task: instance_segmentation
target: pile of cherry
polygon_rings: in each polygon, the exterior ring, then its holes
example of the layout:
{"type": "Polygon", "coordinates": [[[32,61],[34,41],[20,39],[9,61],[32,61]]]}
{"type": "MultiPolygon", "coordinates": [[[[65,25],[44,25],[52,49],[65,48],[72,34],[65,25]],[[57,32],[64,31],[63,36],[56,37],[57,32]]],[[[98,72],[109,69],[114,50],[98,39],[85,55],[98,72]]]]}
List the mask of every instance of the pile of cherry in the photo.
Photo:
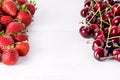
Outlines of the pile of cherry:
{"type": "Polygon", "coordinates": [[[93,54],[95,59],[100,60],[98,61],[103,61],[107,59],[111,59],[116,60],[120,62],[120,0],[85,0],[84,4],[84,8],[80,11],[82,17],[85,17],[85,22],[81,22],[83,25],[82,24],[79,30],[80,34],[85,38],[93,38],[94,40],[92,44],[92,48],[94,52],[93,54]]]}
{"type": "Polygon", "coordinates": [[[27,29],[30,24],[31,24],[33,15],[34,15],[36,9],[35,7],[35,3],[34,1],[20,0],[0,0],[0,59],[3,63],[7,65],[11,65],[15,64],[18,60],[20,56],[24,56],[28,54],[30,47],[28,41],[27,31],[28,31],[27,29]]]}

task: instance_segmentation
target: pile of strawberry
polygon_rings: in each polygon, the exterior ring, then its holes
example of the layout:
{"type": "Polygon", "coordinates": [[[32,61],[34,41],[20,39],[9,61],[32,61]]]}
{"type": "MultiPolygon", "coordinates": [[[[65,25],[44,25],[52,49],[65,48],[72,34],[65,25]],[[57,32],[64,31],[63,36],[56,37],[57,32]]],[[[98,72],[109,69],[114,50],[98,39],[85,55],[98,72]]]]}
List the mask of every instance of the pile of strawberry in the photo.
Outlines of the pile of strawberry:
{"type": "Polygon", "coordinates": [[[30,24],[31,24],[33,15],[34,15],[36,9],[35,7],[35,3],[34,1],[30,1],[30,2],[26,0],[0,0],[0,56],[1,54],[0,58],[3,63],[7,65],[11,65],[15,64],[18,60],[19,56],[23,56],[27,55],[27,54],[29,51],[30,47],[28,41],[27,31],[28,31],[27,29],[30,24]]]}

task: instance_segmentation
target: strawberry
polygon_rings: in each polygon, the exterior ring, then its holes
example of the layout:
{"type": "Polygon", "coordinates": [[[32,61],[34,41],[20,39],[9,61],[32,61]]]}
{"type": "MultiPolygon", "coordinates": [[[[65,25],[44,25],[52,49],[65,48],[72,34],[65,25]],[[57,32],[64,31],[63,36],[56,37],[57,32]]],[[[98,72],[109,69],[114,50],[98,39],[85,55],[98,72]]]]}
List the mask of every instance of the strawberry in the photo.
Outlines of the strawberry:
{"type": "Polygon", "coordinates": [[[26,3],[28,1],[26,0],[16,0],[20,6],[21,5],[22,5],[26,3]]]}
{"type": "Polygon", "coordinates": [[[6,26],[11,22],[13,22],[13,18],[10,16],[2,16],[0,19],[0,23],[6,26]]]}
{"type": "Polygon", "coordinates": [[[9,46],[10,46],[14,45],[14,41],[12,37],[8,35],[3,35],[1,36],[0,37],[0,49],[3,50],[7,48],[9,46]]]}
{"type": "Polygon", "coordinates": [[[2,5],[2,10],[8,14],[12,16],[16,16],[17,11],[17,7],[16,3],[12,0],[5,0],[2,5]]]}
{"type": "Polygon", "coordinates": [[[35,5],[30,3],[26,3],[28,4],[25,4],[26,8],[29,10],[32,15],[34,15],[36,8],[35,10],[35,5]]]}
{"type": "Polygon", "coordinates": [[[14,34],[20,32],[21,32],[26,29],[25,28],[25,27],[22,23],[18,22],[12,22],[10,23],[9,23],[6,29],[6,33],[9,34],[14,34]]]}
{"type": "Polygon", "coordinates": [[[21,22],[25,24],[26,27],[31,24],[32,20],[32,18],[31,13],[30,15],[27,11],[23,10],[20,10],[18,13],[16,18],[20,20],[21,22]]]}
{"type": "Polygon", "coordinates": [[[16,35],[12,38],[14,38],[16,42],[28,41],[28,36],[24,33],[20,33],[16,35]]]}
{"type": "Polygon", "coordinates": [[[12,65],[16,63],[19,57],[18,52],[14,49],[6,49],[3,51],[2,58],[2,62],[7,65],[12,65]]]}
{"type": "Polygon", "coordinates": [[[29,42],[19,42],[15,45],[17,46],[15,47],[18,52],[20,56],[24,56],[27,55],[28,51],[29,51],[30,47],[28,43],[29,42]]]}

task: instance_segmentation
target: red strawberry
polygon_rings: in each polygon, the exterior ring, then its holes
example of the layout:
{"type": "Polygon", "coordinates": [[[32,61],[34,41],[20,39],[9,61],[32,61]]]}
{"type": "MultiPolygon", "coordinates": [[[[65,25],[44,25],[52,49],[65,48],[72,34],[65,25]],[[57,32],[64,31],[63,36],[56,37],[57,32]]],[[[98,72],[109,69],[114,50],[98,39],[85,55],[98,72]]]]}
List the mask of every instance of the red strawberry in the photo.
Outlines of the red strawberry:
{"type": "Polygon", "coordinates": [[[26,42],[20,42],[16,44],[16,47],[15,47],[18,52],[20,56],[24,56],[27,55],[28,52],[30,48],[29,44],[26,42]]]}
{"type": "Polygon", "coordinates": [[[28,10],[29,10],[32,15],[34,15],[36,8],[35,10],[35,5],[31,4],[32,3],[28,3],[25,5],[28,10]]]}
{"type": "Polygon", "coordinates": [[[7,49],[3,51],[2,58],[2,62],[7,65],[12,65],[16,63],[18,59],[19,56],[17,51],[14,49],[7,49]]]}
{"type": "Polygon", "coordinates": [[[12,37],[7,35],[4,35],[0,36],[0,49],[2,50],[6,49],[6,47],[14,45],[14,41],[12,37]]]}
{"type": "Polygon", "coordinates": [[[15,2],[11,0],[5,0],[2,5],[2,10],[8,14],[12,16],[16,16],[17,10],[17,6],[15,2]]]}
{"type": "Polygon", "coordinates": [[[20,6],[21,5],[22,5],[26,3],[28,1],[26,0],[16,0],[20,6]]]}
{"type": "Polygon", "coordinates": [[[11,22],[13,22],[13,18],[10,16],[2,16],[0,19],[1,24],[5,25],[6,26],[11,22]]]}
{"type": "Polygon", "coordinates": [[[30,15],[27,11],[23,10],[20,10],[18,13],[16,18],[20,20],[21,22],[25,24],[26,27],[31,24],[32,20],[32,18],[31,13],[30,15]]]}
{"type": "Polygon", "coordinates": [[[20,33],[14,36],[15,41],[19,42],[26,41],[27,40],[28,42],[28,36],[24,33],[20,33]]]}
{"type": "Polygon", "coordinates": [[[25,27],[22,23],[18,22],[12,22],[10,23],[9,23],[6,29],[6,33],[9,34],[13,34],[19,32],[23,32],[21,31],[25,30],[25,27]]]}

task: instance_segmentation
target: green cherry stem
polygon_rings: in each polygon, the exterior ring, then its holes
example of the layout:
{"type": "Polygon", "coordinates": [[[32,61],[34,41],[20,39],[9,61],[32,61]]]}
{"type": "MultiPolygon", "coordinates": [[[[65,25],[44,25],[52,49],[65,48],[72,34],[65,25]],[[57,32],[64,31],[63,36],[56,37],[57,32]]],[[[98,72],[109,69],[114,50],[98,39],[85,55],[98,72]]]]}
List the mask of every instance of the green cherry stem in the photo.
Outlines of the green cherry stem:
{"type": "Polygon", "coordinates": [[[90,24],[90,23],[92,20],[96,15],[99,11],[100,10],[97,10],[90,20],[86,23],[89,24],[90,24]]]}
{"type": "Polygon", "coordinates": [[[102,15],[100,9],[101,8],[98,9],[100,16],[100,28],[102,31],[103,26],[102,28],[102,15]]]}
{"type": "Polygon", "coordinates": [[[111,37],[108,39],[119,38],[120,38],[120,36],[113,36],[115,37],[111,37]]]}
{"type": "MultiPolygon", "coordinates": [[[[113,26],[110,25],[108,29],[108,34],[106,42],[105,48],[106,50],[109,40],[111,28],[113,26]]],[[[109,18],[109,22],[110,24],[110,20],[109,18]]]]}

